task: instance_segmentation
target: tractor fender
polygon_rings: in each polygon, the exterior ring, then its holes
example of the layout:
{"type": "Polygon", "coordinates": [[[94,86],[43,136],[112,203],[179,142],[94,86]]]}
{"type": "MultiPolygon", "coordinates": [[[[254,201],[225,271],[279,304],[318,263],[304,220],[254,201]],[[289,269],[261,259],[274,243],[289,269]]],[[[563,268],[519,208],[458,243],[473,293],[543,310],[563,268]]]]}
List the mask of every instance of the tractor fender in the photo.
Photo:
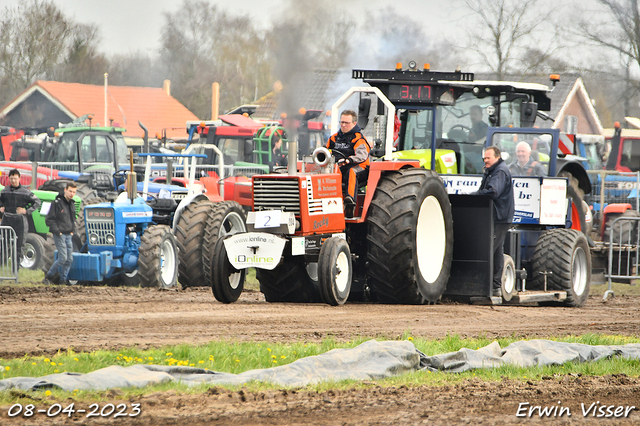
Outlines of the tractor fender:
{"type": "Polygon", "coordinates": [[[174,229],[180,218],[181,214],[188,205],[200,199],[204,200],[208,200],[208,197],[202,193],[194,194],[189,195],[183,199],[181,201],[178,205],[176,210],[174,214],[172,225],[172,229],[174,229]]]}
{"type": "Polygon", "coordinates": [[[558,158],[557,163],[557,171],[556,176],[560,176],[562,172],[566,172],[576,178],[578,182],[578,187],[586,194],[592,193],[591,183],[587,173],[584,167],[581,162],[573,159],[566,159],[558,158]]]}

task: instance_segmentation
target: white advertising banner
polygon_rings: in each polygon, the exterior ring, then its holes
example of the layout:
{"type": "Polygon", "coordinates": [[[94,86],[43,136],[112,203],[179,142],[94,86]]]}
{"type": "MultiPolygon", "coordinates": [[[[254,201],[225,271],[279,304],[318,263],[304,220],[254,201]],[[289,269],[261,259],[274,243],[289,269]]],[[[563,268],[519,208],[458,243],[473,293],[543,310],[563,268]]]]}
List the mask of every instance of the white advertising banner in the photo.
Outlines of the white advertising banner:
{"type": "Polygon", "coordinates": [[[541,202],[540,223],[546,225],[564,225],[566,218],[568,201],[566,197],[567,191],[567,180],[564,178],[544,178],[540,192],[541,202]]]}
{"type": "Polygon", "coordinates": [[[255,267],[263,269],[272,270],[278,265],[286,243],[286,240],[273,234],[253,232],[236,234],[224,240],[225,248],[227,252],[229,262],[237,269],[244,269],[250,267],[255,267]]]}
{"type": "Polygon", "coordinates": [[[513,223],[529,222],[533,221],[537,222],[540,217],[540,178],[535,177],[529,178],[518,177],[512,179],[514,194],[515,213],[514,214],[513,223]]]}

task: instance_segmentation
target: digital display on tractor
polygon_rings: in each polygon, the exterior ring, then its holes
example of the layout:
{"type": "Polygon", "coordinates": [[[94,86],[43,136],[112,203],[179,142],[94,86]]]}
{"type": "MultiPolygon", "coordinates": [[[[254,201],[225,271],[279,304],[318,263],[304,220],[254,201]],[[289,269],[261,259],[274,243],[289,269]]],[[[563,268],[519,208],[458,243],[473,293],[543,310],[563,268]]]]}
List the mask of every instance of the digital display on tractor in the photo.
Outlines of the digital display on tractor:
{"type": "Polygon", "coordinates": [[[389,87],[388,98],[392,101],[410,101],[419,102],[432,101],[432,87],[428,85],[405,85],[391,84],[389,87]]]}
{"type": "Polygon", "coordinates": [[[113,217],[113,210],[108,208],[103,209],[101,208],[96,208],[94,209],[87,209],[86,213],[86,217],[89,219],[112,219],[113,217]]]}

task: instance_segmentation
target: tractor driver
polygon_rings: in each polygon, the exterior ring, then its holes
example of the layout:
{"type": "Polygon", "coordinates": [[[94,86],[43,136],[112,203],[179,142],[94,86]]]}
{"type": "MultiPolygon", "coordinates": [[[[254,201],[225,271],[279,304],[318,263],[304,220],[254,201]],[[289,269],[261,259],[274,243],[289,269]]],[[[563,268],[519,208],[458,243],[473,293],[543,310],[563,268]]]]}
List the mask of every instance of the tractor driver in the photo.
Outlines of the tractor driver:
{"type": "Polygon", "coordinates": [[[338,156],[337,160],[342,176],[343,193],[345,202],[345,211],[349,217],[353,213],[356,202],[356,193],[358,186],[365,182],[368,177],[370,160],[369,159],[370,146],[361,132],[361,128],[357,124],[357,114],[351,110],[345,110],[341,113],[340,122],[340,130],[329,138],[326,147],[331,150],[340,152],[344,157],[338,156]]]}
{"type": "Polygon", "coordinates": [[[516,161],[509,166],[512,176],[545,176],[546,174],[543,165],[538,161],[534,160],[531,156],[532,149],[528,142],[522,141],[516,145],[516,161]]]}

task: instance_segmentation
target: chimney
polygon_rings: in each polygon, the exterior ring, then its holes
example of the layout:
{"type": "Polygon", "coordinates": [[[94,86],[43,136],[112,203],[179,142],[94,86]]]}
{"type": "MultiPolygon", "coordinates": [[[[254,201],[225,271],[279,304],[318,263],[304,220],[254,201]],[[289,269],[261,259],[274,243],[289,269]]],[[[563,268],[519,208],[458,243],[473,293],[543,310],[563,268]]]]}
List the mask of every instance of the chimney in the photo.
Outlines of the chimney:
{"type": "Polygon", "coordinates": [[[218,113],[220,93],[220,86],[218,82],[214,82],[213,84],[212,82],[212,111],[211,120],[214,121],[218,119],[218,113]]]}
{"type": "Polygon", "coordinates": [[[169,79],[165,79],[163,83],[163,91],[168,95],[166,96],[171,96],[170,91],[170,87],[171,83],[169,79]]]}

